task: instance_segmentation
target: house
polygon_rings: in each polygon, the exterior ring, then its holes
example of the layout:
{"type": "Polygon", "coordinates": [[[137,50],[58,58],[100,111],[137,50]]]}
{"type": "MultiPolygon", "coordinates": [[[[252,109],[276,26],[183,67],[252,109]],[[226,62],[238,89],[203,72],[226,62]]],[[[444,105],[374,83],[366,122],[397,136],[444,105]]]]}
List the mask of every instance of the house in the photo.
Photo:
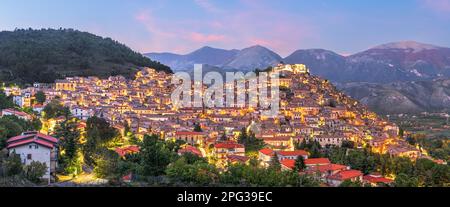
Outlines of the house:
{"type": "Polygon", "coordinates": [[[21,119],[27,120],[28,121],[32,120],[32,116],[24,112],[18,111],[14,109],[3,109],[2,112],[2,117],[5,116],[15,116],[21,119]]]}
{"type": "Polygon", "coordinates": [[[284,171],[291,171],[295,168],[295,164],[296,160],[292,159],[283,159],[285,160],[281,160],[280,163],[282,168],[280,168],[284,171]]]}
{"type": "Polygon", "coordinates": [[[214,145],[214,153],[215,157],[219,159],[223,159],[230,155],[245,156],[245,147],[244,145],[232,142],[225,142],[221,143],[218,143],[214,145]]]}
{"type": "Polygon", "coordinates": [[[287,159],[297,160],[298,156],[302,156],[305,160],[308,159],[308,152],[307,152],[303,150],[296,150],[292,151],[281,151],[277,152],[278,157],[280,161],[287,159]]]}
{"type": "Polygon", "coordinates": [[[248,164],[250,159],[250,158],[246,156],[232,155],[227,155],[226,159],[228,163],[233,164],[248,164]]]}
{"type": "Polygon", "coordinates": [[[181,156],[185,154],[190,153],[199,157],[203,157],[201,152],[198,148],[188,145],[187,144],[184,148],[180,149],[179,149],[177,153],[181,156]]]}
{"type": "Polygon", "coordinates": [[[341,171],[335,174],[331,175],[327,177],[327,182],[330,186],[337,187],[343,182],[348,180],[354,182],[362,182],[363,180],[363,174],[361,171],[355,170],[344,170],[346,171],[341,171]]]}
{"type": "Polygon", "coordinates": [[[180,140],[182,140],[191,145],[199,145],[203,144],[204,138],[204,133],[200,132],[192,132],[184,131],[180,131],[175,133],[175,139],[180,140]]]}
{"type": "Polygon", "coordinates": [[[329,164],[325,165],[316,165],[308,167],[305,171],[306,174],[308,174],[319,177],[323,179],[329,176],[337,174],[339,172],[347,170],[350,170],[350,167],[344,165],[334,164],[329,164]]]}
{"type": "Polygon", "coordinates": [[[262,166],[267,167],[268,167],[272,158],[275,154],[275,153],[272,149],[264,148],[266,149],[261,149],[259,152],[258,160],[259,160],[262,166]]]}
{"type": "Polygon", "coordinates": [[[33,111],[39,113],[39,114],[43,111],[44,107],[42,104],[34,104],[32,107],[33,111]]]}
{"type": "Polygon", "coordinates": [[[75,117],[81,120],[87,120],[89,118],[94,116],[94,111],[91,109],[83,107],[75,107],[71,109],[71,114],[75,117]]]}
{"type": "Polygon", "coordinates": [[[43,178],[49,180],[49,183],[54,178],[56,170],[57,164],[57,149],[58,139],[51,136],[46,135],[36,132],[24,132],[19,136],[13,137],[7,140],[7,148],[10,154],[14,153],[20,155],[21,160],[24,165],[28,165],[35,161],[46,164],[47,170],[43,178]]]}
{"type": "Polygon", "coordinates": [[[365,184],[369,184],[374,187],[380,186],[380,184],[390,185],[391,184],[395,181],[394,180],[383,177],[381,174],[377,173],[373,173],[365,176],[363,176],[363,181],[365,184]]]}
{"type": "Polygon", "coordinates": [[[305,164],[307,167],[316,166],[327,165],[331,164],[330,160],[327,158],[309,158],[311,159],[307,159],[305,160],[305,164]]]}
{"type": "Polygon", "coordinates": [[[139,153],[140,149],[139,146],[132,145],[130,146],[120,148],[116,148],[115,150],[119,155],[120,157],[124,157],[129,154],[132,154],[139,153]]]}

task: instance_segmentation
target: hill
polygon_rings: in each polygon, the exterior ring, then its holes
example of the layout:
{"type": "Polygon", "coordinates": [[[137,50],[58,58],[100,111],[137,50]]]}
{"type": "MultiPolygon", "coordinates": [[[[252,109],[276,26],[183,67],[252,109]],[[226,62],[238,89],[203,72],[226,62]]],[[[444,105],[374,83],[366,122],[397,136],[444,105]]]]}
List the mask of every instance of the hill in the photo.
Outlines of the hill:
{"type": "Polygon", "coordinates": [[[239,70],[240,71],[251,71],[257,68],[262,69],[278,64],[282,59],[278,54],[262,46],[253,46],[239,50],[236,49],[230,50],[219,49],[210,47],[203,47],[191,53],[184,55],[169,53],[150,53],[144,54],[150,58],[159,61],[171,67],[175,71],[188,71],[193,70],[193,64],[205,64],[223,69],[227,71],[239,70]]]}
{"type": "Polygon", "coordinates": [[[228,69],[235,69],[243,71],[250,71],[257,68],[263,69],[278,63],[282,61],[288,64],[293,64],[300,63],[308,65],[312,74],[316,75],[322,78],[341,83],[357,82],[386,83],[401,81],[408,81],[431,80],[438,78],[450,77],[450,48],[441,47],[412,41],[404,41],[380,45],[359,53],[349,56],[343,56],[331,51],[320,49],[312,49],[298,50],[285,58],[281,58],[278,54],[262,46],[255,46],[241,50],[225,50],[206,47],[187,55],[180,55],[164,53],[157,54],[153,53],[147,54],[149,57],[159,61],[170,66],[175,70],[192,70],[194,64],[208,64],[217,67],[228,69]],[[216,55],[219,50],[221,55],[216,55]],[[191,57],[195,52],[195,58],[191,57]]]}
{"type": "Polygon", "coordinates": [[[171,72],[170,68],[157,62],[153,61],[134,51],[122,44],[109,38],[103,38],[92,34],[71,29],[62,29],[58,30],[50,29],[34,30],[30,29],[26,30],[20,30],[0,32],[0,81],[24,84],[27,83],[39,82],[50,83],[56,79],[68,76],[91,76],[106,77],[112,75],[123,75],[130,78],[141,67],[151,67],[160,71],[171,72]]]}
{"type": "Polygon", "coordinates": [[[371,109],[379,113],[387,114],[392,113],[413,113],[437,111],[450,111],[450,79],[439,79],[431,81],[420,81],[400,82],[385,84],[361,83],[352,83],[339,85],[339,88],[352,97],[360,100],[364,104],[365,104],[371,109]]]}

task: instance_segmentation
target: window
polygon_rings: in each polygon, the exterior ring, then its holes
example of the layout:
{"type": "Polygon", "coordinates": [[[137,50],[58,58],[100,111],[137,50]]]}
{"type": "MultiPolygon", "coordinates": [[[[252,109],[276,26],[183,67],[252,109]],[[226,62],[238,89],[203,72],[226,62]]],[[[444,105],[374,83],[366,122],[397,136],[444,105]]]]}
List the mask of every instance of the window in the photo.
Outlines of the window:
{"type": "Polygon", "coordinates": [[[28,154],[27,157],[28,160],[31,160],[32,158],[32,154],[28,154]]]}

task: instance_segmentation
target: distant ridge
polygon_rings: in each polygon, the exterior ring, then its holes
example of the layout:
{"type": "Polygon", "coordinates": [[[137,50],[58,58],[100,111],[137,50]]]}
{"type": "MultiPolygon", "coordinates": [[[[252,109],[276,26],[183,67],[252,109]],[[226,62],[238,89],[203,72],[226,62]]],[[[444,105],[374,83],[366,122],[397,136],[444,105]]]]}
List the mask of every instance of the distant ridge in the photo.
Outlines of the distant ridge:
{"type": "Polygon", "coordinates": [[[387,83],[398,81],[430,80],[443,77],[450,77],[450,48],[442,47],[411,41],[400,41],[376,46],[368,50],[348,56],[342,56],[332,51],[321,49],[306,49],[298,50],[285,58],[266,48],[258,45],[241,50],[224,50],[215,48],[205,47],[193,52],[197,55],[182,55],[158,53],[150,53],[145,55],[170,66],[176,71],[182,70],[187,71],[192,70],[194,64],[198,63],[207,64],[217,67],[229,70],[234,69],[242,71],[251,71],[257,68],[262,69],[272,66],[282,61],[289,64],[300,63],[306,64],[310,69],[313,74],[332,81],[341,83],[354,82],[387,83]],[[215,50],[219,55],[213,55],[215,50]],[[212,51],[203,52],[210,49],[212,51]]]}

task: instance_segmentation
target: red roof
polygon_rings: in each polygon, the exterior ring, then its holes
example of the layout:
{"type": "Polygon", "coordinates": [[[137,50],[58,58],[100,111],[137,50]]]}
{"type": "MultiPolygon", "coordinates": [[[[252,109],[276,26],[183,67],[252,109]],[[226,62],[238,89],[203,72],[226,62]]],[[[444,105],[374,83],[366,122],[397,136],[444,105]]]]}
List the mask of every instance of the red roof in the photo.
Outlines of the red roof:
{"type": "Polygon", "coordinates": [[[258,152],[262,152],[261,153],[266,155],[269,156],[273,156],[274,155],[274,151],[272,149],[264,148],[266,149],[262,149],[258,152]]]}
{"type": "Polygon", "coordinates": [[[134,153],[138,153],[140,150],[141,149],[137,146],[133,145],[129,146],[120,148],[116,148],[115,150],[119,155],[119,156],[123,157],[128,154],[134,153]]]}
{"type": "Polygon", "coordinates": [[[296,150],[294,151],[279,151],[278,154],[282,156],[307,156],[308,154],[309,153],[303,150],[296,150]]]}
{"type": "Polygon", "coordinates": [[[372,183],[384,183],[388,184],[393,182],[393,180],[391,179],[386,178],[381,176],[382,175],[377,175],[371,174],[373,175],[367,175],[363,177],[364,181],[372,183]]]}
{"type": "Polygon", "coordinates": [[[58,139],[51,136],[42,134],[37,132],[24,132],[23,134],[15,137],[13,137],[7,140],[7,149],[20,146],[31,143],[35,143],[49,148],[54,148],[54,146],[58,143],[58,139]]]}
{"type": "Polygon", "coordinates": [[[293,169],[295,167],[295,163],[296,161],[292,159],[285,159],[283,160],[279,163],[282,163],[280,164],[290,169],[293,169]]]}
{"type": "Polygon", "coordinates": [[[305,162],[306,165],[326,165],[331,164],[330,160],[327,158],[313,158],[309,159],[306,159],[305,162]]]}
{"type": "Polygon", "coordinates": [[[245,148],[245,146],[241,144],[235,143],[218,143],[213,147],[218,148],[232,149],[241,148],[245,148]]]}
{"type": "Polygon", "coordinates": [[[245,156],[232,155],[228,155],[227,158],[229,161],[234,162],[246,163],[250,158],[245,156]]]}
{"type": "Polygon", "coordinates": [[[53,144],[42,140],[32,139],[28,139],[26,140],[20,141],[12,143],[7,146],[8,149],[32,143],[35,143],[49,148],[53,148],[54,146],[53,144]]]}
{"type": "Polygon", "coordinates": [[[178,152],[180,154],[191,153],[200,157],[202,157],[202,154],[200,150],[195,147],[188,145],[183,149],[179,149],[178,152]]]}
{"type": "Polygon", "coordinates": [[[360,171],[356,170],[347,170],[345,171],[341,171],[335,174],[328,177],[329,179],[334,180],[338,180],[342,181],[358,177],[363,175],[364,174],[360,171]]]}
{"type": "Polygon", "coordinates": [[[307,173],[317,173],[315,172],[325,173],[329,171],[333,171],[346,170],[348,167],[344,165],[333,164],[330,164],[326,165],[319,165],[311,166],[307,171],[307,173]]]}
{"type": "MultiPolygon", "coordinates": [[[[17,116],[27,117],[31,116],[30,115],[24,112],[19,111],[12,109],[5,109],[2,111],[6,112],[11,113],[17,116]]],[[[3,113],[2,114],[3,116],[3,113]]]]}

